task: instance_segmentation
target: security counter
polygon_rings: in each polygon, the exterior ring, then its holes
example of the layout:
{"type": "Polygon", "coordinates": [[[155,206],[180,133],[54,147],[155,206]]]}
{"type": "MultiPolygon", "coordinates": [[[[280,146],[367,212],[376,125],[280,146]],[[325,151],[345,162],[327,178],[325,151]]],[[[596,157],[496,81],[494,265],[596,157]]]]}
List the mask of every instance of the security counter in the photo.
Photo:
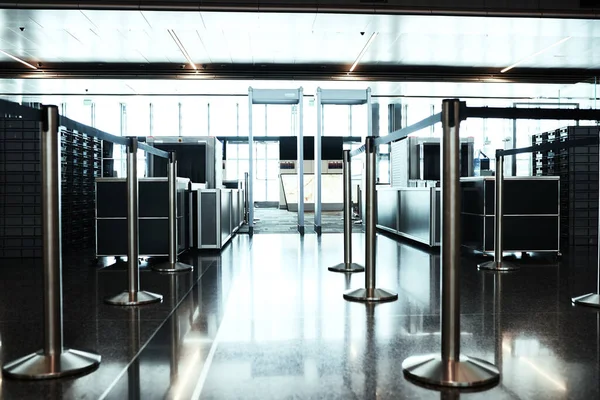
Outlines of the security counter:
{"type": "Polygon", "coordinates": [[[191,228],[192,247],[199,249],[221,249],[239,229],[244,221],[244,190],[240,189],[201,189],[197,188],[192,183],[192,224],[191,228]]]}
{"type": "MultiPolygon", "coordinates": [[[[560,226],[559,177],[506,177],[504,187],[504,252],[559,252],[560,226]]],[[[384,186],[378,188],[377,194],[378,208],[378,228],[432,247],[440,245],[441,219],[441,189],[436,187],[419,187],[413,188],[384,186]]],[[[490,253],[494,251],[494,211],[495,177],[491,176],[461,178],[462,207],[461,212],[463,246],[479,252],[490,253]]]]}
{"type": "MultiPolygon", "coordinates": [[[[96,256],[127,256],[127,187],[126,178],[96,178],[96,256]]],[[[168,221],[169,209],[168,180],[165,176],[160,178],[139,178],[139,254],[144,257],[157,256],[168,256],[168,221]]],[[[187,237],[187,226],[189,217],[188,204],[186,196],[189,179],[183,178],[177,178],[177,207],[178,253],[188,248],[187,237]]]]}

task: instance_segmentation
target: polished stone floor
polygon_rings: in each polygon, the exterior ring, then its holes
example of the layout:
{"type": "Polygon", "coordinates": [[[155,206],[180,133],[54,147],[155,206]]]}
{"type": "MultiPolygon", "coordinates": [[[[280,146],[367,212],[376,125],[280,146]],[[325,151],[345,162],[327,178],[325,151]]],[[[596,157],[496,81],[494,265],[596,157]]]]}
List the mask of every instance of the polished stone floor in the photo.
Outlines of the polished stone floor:
{"type": "MultiPolygon", "coordinates": [[[[484,392],[437,391],[413,385],[403,377],[401,362],[409,356],[440,351],[440,282],[439,255],[383,236],[378,237],[377,285],[397,291],[400,298],[395,302],[371,306],[343,301],[343,290],[364,286],[364,273],[347,276],[326,270],[343,259],[341,234],[305,235],[262,234],[251,238],[239,234],[222,252],[188,256],[195,272],[164,276],[143,268],[141,275],[142,288],[165,295],[163,303],[130,309],[105,305],[102,298],[125,289],[126,270],[121,266],[98,268],[67,260],[64,273],[64,327],[66,347],[99,352],[104,359],[97,371],[80,378],[38,382],[15,381],[4,376],[0,389],[0,399],[443,399],[600,399],[600,314],[593,309],[571,306],[570,297],[595,290],[597,249],[566,255],[558,262],[549,257],[533,257],[514,261],[523,267],[519,271],[502,275],[478,272],[475,266],[482,258],[464,257],[461,272],[461,343],[463,353],[495,363],[503,373],[500,384],[484,392]]],[[[42,343],[41,276],[39,264],[3,260],[0,270],[0,355],[3,363],[38,349],[42,343]]],[[[363,233],[354,234],[354,259],[363,260],[363,233]]]]}

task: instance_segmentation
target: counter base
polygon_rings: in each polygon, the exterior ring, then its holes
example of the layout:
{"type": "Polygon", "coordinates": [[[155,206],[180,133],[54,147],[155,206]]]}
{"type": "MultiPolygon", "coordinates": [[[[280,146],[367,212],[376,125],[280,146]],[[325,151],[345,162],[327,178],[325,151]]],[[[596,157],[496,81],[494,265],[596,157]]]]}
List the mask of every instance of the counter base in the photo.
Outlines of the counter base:
{"type": "Polygon", "coordinates": [[[396,301],[398,298],[398,294],[394,292],[383,289],[376,288],[372,289],[360,288],[362,289],[355,289],[348,291],[343,294],[343,297],[345,300],[357,302],[387,302],[396,301]]]}
{"type": "Polygon", "coordinates": [[[172,263],[166,262],[151,267],[154,271],[162,273],[172,273],[185,272],[193,270],[192,266],[184,263],[178,262],[172,263]]]}
{"type": "Polygon", "coordinates": [[[407,379],[421,384],[448,387],[463,387],[461,388],[492,386],[498,383],[500,378],[499,370],[492,364],[480,359],[463,356],[462,355],[460,361],[443,361],[438,353],[424,356],[414,356],[407,359],[402,363],[403,372],[407,379]]]}
{"type": "Polygon", "coordinates": [[[364,272],[364,267],[356,263],[349,263],[351,264],[344,263],[340,263],[335,266],[331,267],[328,268],[329,271],[336,272],[347,273],[360,272],[364,272]]]}
{"type": "Polygon", "coordinates": [[[101,360],[101,356],[94,353],[85,352],[71,349],[64,349],[62,353],[57,357],[52,357],[45,354],[43,350],[26,356],[16,360],[4,366],[3,371],[4,375],[12,378],[33,380],[52,379],[70,376],[74,376],[86,374],[93,371],[98,368],[101,360]]]}
{"type": "Polygon", "coordinates": [[[592,307],[600,308],[600,295],[595,293],[590,293],[585,295],[573,298],[572,299],[573,304],[578,305],[582,305],[592,307]]]}
{"type": "Polygon", "coordinates": [[[113,305],[124,306],[133,306],[149,304],[157,302],[161,302],[163,297],[160,295],[145,291],[140,291],[132,293],[126,291],[115,296],[109,297],[105,299],[105,303],[113,305]]]}
{"type": "Polygon", "coordinates": [[[500,272],[505,272],[517,270],[519,269],[519,267],[509,262],[505,261],[490,261],[478,264],[478,269],[483,270],[495,271],[500,272]]]}

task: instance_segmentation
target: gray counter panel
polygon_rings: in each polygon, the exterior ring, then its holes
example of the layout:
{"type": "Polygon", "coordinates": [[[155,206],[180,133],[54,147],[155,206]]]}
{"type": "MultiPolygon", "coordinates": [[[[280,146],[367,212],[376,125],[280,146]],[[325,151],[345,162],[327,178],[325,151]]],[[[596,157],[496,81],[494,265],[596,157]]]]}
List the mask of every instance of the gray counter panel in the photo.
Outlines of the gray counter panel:
{"type": "Polygon", "coordinates": [[[399,190],[399,220],[398,229],[399,233],[425,244],[433,245],[431,228],[432,222],[432,197],[430,188],[425,188],[422,190],[399,190]]]}

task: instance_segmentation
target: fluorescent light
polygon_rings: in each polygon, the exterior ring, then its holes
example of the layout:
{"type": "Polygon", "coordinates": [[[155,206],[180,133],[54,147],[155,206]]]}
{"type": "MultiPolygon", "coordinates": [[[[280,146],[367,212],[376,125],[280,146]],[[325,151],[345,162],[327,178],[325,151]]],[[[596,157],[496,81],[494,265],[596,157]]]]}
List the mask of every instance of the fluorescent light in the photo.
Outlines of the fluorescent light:
{"type": "Polygon", "coordinates": [[[353,64],[350,69],[348,73],[353,72],[356,67],[374,40],[378,34],[378,32],[374,32],[369,39],[358,56],[353,64]]]}
{"type": "Polygon", "coordinates": [[[2,50],[0,50],[0,54],[1,53],[9,57],[14,60],[19,62],[29,67],[30,68],[37,70],[38,68],[35,66],[21,59],[6,52],[2,50]]]}
{"type": "Polygon", "coordinates": [[[181,42],[174,31],[175,30],[169,29],[168,30],[168,31],[172,38],[175,42],[179,48],[180,50],[194,70],[197,70],[197,68],[181,42]]]}
{"type": "Polygon", "coordinates": [[[501,70],[501,73],[504,73],[512,69],[525,61],[529,59],[537,56],[547,51],[552,48],[561,44],[571,39],[571,36],[569,36],[565,38],[539,51],[531,55],[526,57],[515,63],[501,70]]]}

